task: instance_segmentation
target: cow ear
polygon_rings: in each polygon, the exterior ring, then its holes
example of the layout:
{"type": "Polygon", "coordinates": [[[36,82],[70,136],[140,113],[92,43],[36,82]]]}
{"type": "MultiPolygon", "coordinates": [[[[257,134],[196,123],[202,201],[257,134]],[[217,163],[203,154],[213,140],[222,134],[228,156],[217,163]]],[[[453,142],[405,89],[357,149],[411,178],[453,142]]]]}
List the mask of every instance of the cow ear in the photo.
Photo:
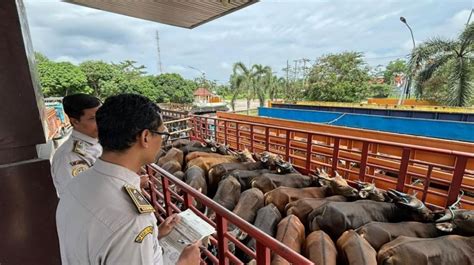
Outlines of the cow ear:
{"type": "Polygon", "coordinates": [[[210,150],[215,153],[217,150],[215,147],[211,147],[211,149],[210,150]]]}
{"type": "Polygon", "coordinates": [[[453,231],[454,227],[455,226],[451,223],[447,222],[443,223],[438,223],[436,224],[436,228],[441,231],[449,233],[453,231]]]}

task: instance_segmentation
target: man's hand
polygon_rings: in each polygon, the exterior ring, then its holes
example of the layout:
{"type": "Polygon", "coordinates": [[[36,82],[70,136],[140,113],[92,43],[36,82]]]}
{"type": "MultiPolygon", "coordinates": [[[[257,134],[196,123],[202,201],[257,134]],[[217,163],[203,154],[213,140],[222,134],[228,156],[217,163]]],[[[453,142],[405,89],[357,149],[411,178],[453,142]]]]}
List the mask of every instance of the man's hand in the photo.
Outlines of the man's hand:
{"type": "Polygon", "coordinates": [[[172,214],[164,220],[164,221],[158,228],[158,239],[160,239],[168,235],[174,227],[180,220],[181,217],[180,216],[176,214],[172,214]]]}
{"type": "Polygon", "coordinates": [[[196,265],[200,264],[201,259],[200,258],[200,247],[202,243],[200,240],[199,240],[194,243],[187,246],[183,251],[180,256],[178,260],[177,265],[196,265]]]}

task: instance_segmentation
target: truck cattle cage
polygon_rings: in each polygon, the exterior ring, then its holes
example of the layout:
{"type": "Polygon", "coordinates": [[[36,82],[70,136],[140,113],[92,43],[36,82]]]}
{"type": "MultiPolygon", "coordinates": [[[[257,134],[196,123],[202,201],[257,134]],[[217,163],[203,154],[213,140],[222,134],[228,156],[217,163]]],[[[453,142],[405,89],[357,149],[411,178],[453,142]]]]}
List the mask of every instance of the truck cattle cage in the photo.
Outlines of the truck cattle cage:
{"type": "MultiPolygon", "coordinates": [[[[384,189],[392,188],[409,193],[413,193],[431,208],[445,208],[455,202],[462,190],[464,195],[461,199],[461,208],[474,209],[474,154],[385,141],[318,132],[216,117],[192,116],[186,118],[178,117],[178,123],[187,118],[189,138],[199,140],[212,139],[235,150],[248,150],[252,152],[269,151],[280,155],[293,164],[296,169],[305,174],[311,174],[318,168],[324,168],[334,175],[336,171],[353,184],[357,181],[374,182],[377,187],[384,189]],[[437,156],[436,162],[426,158],[437,156]]],[[[146,165],[146,172],[150,177],[150,188],[144,194],[155,207],[157,218],[162,222],[167,215],[190,208],[198,215],[216,228],[217,234],[209,239],[213,249],[203,250],[202,263],[223,264],[244,264],[229,249],[230,242],[249,256],[254,258],[257,264],[270,264],[272,253],[281,256],[293,264],[313,264],[310,261],[261,231],[180,180],[154,164],[146,165]],[[234,224],[257,241],[255,250],[249,249],[231,234],[227,229],[229,223],[234,224]],[[192,205],[195,199],[216,212],[216,222],[212,221],[192,205]]],[[[172,120],[167,125],[172,126],[172,120]]]]}

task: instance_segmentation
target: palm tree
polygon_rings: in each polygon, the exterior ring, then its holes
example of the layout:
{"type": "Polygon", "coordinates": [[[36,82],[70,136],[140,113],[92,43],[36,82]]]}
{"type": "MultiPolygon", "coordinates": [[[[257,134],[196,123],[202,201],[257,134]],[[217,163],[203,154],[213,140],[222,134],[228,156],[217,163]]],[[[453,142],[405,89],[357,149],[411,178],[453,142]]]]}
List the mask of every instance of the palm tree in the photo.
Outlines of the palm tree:
{"type": "Polygon", "coordinates": [[[259,103],[260,107],[264,107],[266,95],[269,89],[269,84],[271,79],[272,71],[270,67],[268,66],[264,66],[260,64],[257,64],[252,67],[255,73],[254,87],[255,93],[259,99],[259,103]]]}
{"type": "Polygon", "coordinates": [[[259,94],[259,100],[262,93],[260,92],[261,87],[256,84],[258,79],[262,74],[261,70],[258,66],[254,65],[250,68],[246,67],[242,62],[236,62],[233,67],[233,72],[230,79],[231,89],[235,91],[231,100],[231,106],[234,111],[235,109],[235,101],[239,95],[244,94],[247,101],[247,114],[249,114],[250,102],[252,100],[259,94]]]}
{"type": "Polygon", "coordinates": [[[467,25],[465,29],[456,40],[445,40],[438,38],[431,39],[415,48],[410,57],[409,70],[416,75],[416,79],[415,90],[418,97],[423,97],[423,84],[436,76],[438,69],[445,69],[448,73],[448,80],[447,85],[450,92],[446,102],[447,105],[458,106],[466,106],[472,94],[473,70],[474,34],[474,22],[467,25]]]}

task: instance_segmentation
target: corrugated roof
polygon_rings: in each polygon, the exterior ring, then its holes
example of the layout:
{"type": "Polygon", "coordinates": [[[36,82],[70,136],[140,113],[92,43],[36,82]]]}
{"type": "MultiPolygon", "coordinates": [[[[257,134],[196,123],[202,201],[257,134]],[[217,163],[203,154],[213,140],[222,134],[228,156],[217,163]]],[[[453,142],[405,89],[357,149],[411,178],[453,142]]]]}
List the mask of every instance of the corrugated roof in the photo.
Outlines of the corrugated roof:
{"type": "Polygon", "coordinates": [[[233,12],[257,2],[259,0],[205,0],[201,1],[193,0],[142,0],[138,1],[124,0],[62,0],[65,2],[84,6],[106,11],[143,19],[185,28],[193,28],[215,19],[233,12]]]}

